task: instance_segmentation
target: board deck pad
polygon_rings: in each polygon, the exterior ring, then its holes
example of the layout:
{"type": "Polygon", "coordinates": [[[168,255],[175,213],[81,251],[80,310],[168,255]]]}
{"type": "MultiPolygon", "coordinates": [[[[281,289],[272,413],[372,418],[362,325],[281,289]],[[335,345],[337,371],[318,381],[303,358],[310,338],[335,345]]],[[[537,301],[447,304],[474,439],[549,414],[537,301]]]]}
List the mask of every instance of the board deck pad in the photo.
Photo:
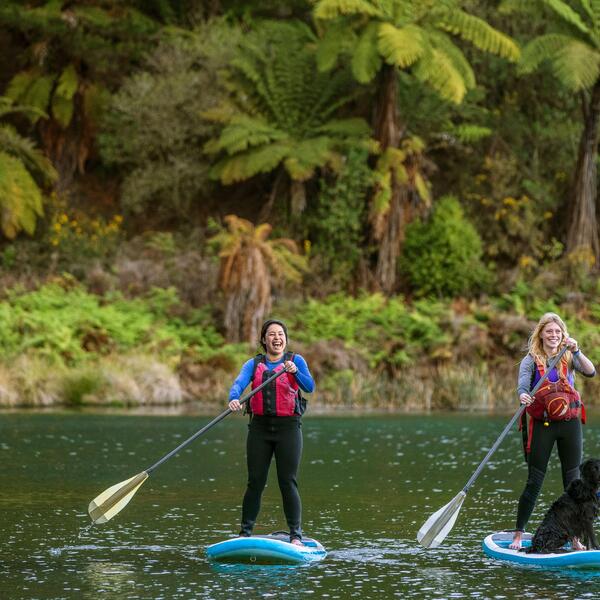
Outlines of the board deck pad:
{"type": "Polygon", "coordinates": [[[222,562],[261,564],[300,564],[318,561],[324,558],[327,553],[324,547],[317,541],[308,537],[303,537],[301,546],[289,543],[289,534],[277,532],[269,535],[255,535],[248,537],[236,537],[210,545],[206,549],[206,555],[210,560],[222,562]]]}
{"type": "MultiPolygon", "coordinates": [[[[600,550],[588,550],[582,551],[572,550],[568,543],[560,552],[544,554],[535,554],[517,550],[513,550],[508,547],[512,540],[513,532],[497,532],[486,537],[482,543],[483,550],[489,556],[496,559],[518,564],[552,568],[556,567],[569,568],[589,568],[600,569],[600,550]]],[[[531,546],[532,533],[523,533],[522,545],[525,549],[531,546]]]]}

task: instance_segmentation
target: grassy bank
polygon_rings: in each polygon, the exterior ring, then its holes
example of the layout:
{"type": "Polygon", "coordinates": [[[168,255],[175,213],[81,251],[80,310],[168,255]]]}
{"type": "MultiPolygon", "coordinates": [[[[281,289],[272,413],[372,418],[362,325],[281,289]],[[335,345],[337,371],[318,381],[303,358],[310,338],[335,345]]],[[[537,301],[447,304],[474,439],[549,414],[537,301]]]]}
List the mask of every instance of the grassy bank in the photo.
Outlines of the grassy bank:
{"type": "MultiPolygon", "coordinates": [[[[166,406],[197,402],[223,404],[231,382],[244,360],[258,349],[244,344],[228,344],[214,325],[213,307],[191,308],[173,288],[153,288],[133,298],[116,291],[95,295],[71,277],[57,277],[30,291],[17,287],[7,290],[0,304],[0,406],[166,406]]],[[[424,411],[441,409],[462,410],[504,410],[514,405],[514,386],[518,362],[534,321],[526,318],[517,297],[508,296],[475,303],[422,300],[410,303],[401,297],[387,299],[378,294],[355,297],[336,295],[320,300],[279,302],[273,313],[289,322],[291,348],[305,356],[318,384],[312,401],[322,409],[341,407],[424,411]]],[[[599,304],[589,305],[585,314],[569,312],[569,307],[547,303],[531,310],[531,319],[549,308],[563,313],[582,347],[596,364],[600,359],[599,304]]],[[[597,402],[599,382],[594,380],[578,382],[588,406],[597,402]]]]}

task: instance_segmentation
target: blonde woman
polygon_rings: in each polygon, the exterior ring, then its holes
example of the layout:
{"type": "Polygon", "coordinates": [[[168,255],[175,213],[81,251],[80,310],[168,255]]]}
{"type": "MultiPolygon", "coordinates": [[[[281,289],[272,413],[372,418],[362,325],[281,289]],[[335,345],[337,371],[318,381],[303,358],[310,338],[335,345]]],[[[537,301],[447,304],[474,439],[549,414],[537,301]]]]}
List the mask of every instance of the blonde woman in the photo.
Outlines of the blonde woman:
{"type": "MultiPolygon", "coordinates": [[[[530,424],[523,423],[525,447],[528,466],[528,478],[523,492],[519,500],[516,527],[510,548],[517,549],[521,547],[522,534],[531,515],[541,489],[552,450],[556,443],[561,466],[564,489],[573,480],[579,478],[579,468],[582,458],[582,424],[585,420],[585,412],[575,387],[575,371],[589,378],[595,376],[595,367],[579,348],[578,341],[569,336],[566,325],[556,313],[547,313],[542,316],[529,339],[528,352],[520,364],[517,390],[520,402],[526,406],[530,424]],[[565,345],[568,349],[557,366],[550,372],[546,381],[532,398],[530,392],[543,375],[549,362],[565,345]]],[[[573,540],[574,545],[583,550],[579,540],[573,540]]]]}

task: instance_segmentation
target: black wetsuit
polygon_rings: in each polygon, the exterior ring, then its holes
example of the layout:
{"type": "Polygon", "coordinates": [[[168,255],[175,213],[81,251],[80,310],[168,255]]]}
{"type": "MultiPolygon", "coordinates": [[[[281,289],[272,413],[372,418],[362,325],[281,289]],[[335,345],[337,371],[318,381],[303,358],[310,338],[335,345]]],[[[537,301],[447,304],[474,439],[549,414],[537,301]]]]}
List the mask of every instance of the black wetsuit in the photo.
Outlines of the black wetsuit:
{"type": "MultiPolygon", "coordinates": [[[[576,418],[568,421],[549,421],[547,427],[542,421],[534,420],[529,442],[530,450],[527,455],[528,469],[528,478],[523,492],[519,500],[516,524],[516,529],[523,531],[532,513],[543,483],[553,446],[556,444],[561,465],[562,477],[564,489],[573,480],[579,478],[579,468],[582,458],[582,424],[580,419],[576,418]]],[[[535,366],[535,362],[532,356],[528,354],[522,361],[520,367],[518,385],[518,394],[530,391],[540,377],[535,366]]],[[[578,358],[574,356],[573,369],[568,371],[568,381],[574,386],[574,370],[590,377],[596,373],[587,374],[582,371],[578,358]]],[[[554,368],[549,375],[549,381],[558,381],[559,375],[554,368]]]]}

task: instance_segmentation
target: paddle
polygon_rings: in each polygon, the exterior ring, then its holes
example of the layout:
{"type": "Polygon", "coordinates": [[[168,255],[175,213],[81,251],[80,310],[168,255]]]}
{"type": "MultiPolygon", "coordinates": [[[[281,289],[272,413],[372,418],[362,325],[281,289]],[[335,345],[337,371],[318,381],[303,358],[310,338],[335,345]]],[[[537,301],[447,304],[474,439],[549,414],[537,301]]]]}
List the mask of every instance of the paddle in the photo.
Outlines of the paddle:
{"type": "MultiPolygon", "coordinates": [[[[91,501],[88,508],[88,512],[94,524],[99,524],[107,522],[124,508],[153,471],[230,414],[232,410],[228,408],[202,428],[150,467],[131,478],[116,484],[108,488],[91,501]]],[[[239,400],[240,404],[244,404],[247,400],[285,372],[285,369],[281,369],[239,400]]]]}
{"type": "MultiPolygon", "coordinates": [[[[446,505],[429,517],[419,530],[417,534],[417,540],[424,548],[439,547],[454,525],[467,493],[493,454],[526,408],[525,404],[520,406],[496,441],[490,449],[485,457],[461,491],[446,505]]],[[[534,395],[548,376],[550,372],[558,363],[566,351],[566,345],[549,365],[547,370],[529,394],[534,395]]]]}

